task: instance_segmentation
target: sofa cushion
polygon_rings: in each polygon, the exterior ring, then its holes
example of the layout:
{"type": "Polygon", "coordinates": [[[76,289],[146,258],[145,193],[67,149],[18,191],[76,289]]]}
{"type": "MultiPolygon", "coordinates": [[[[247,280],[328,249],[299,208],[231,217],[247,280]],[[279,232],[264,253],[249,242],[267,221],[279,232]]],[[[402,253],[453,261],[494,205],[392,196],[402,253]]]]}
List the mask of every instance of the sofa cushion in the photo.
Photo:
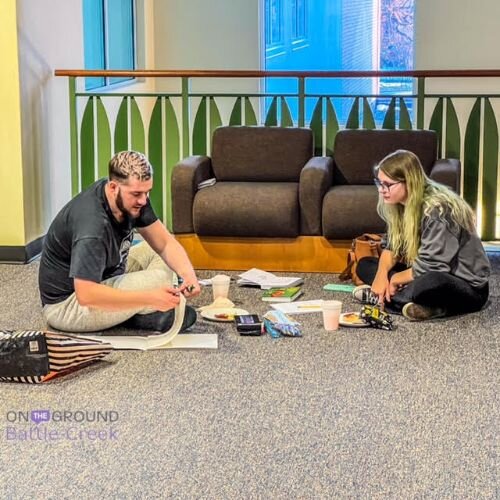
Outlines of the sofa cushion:
{"type": "Polygon", "coordinates": [[[373,184],[373,167],[388,154],[399,149],[404,149],[414,152],[419,158],[426,173],[429,174],[437,157],[437,139],[434,131],[422,130],[342,130],[335,136],[334,155],[335,166],[334,171],[334,184],[373,184]]]}
{"type": "Polygon", "coordinates": [[[385,232],[385,223],[378,215],[376,209],[378,198],[378,193],[376,188],[373,184],[369,186],[363,185],[352,186],[344,185],[342,186],[333,186],[326,194],[323,201],[322,221],[323,235],[326,239],[337,240],[352,239],[366,232],[377,233],[385,232]]]}
{"type": "Polygon", "coordinates": [[[313,155],[313,138],[311,129],[299,128],[230,126],[217,128],[214,133],[211,154],[213,171],[218,181],[249,181],[260,182],[265,181],[298,182],[302,168],[313,155]]]}
{"type": "Polygon", "coordinates": [[[214,186],[202,189],[196,195],[193,206],[193,224],[196,235],[207,236],[281,237],[292,238],[299,236],[300,220],[298,193],[298,183],[281,183],[217,182],[214,186]]]}

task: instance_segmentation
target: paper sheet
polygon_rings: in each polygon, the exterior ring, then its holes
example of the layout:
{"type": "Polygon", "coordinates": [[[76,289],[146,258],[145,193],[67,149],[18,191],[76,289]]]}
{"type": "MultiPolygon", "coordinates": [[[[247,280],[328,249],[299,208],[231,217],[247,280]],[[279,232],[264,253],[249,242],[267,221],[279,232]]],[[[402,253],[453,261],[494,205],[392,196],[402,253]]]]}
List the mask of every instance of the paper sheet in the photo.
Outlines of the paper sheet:
{"type": "Polygon", "coordinates": [[[261,289],[265,289],[287,287],[295,286],[302,283],[303,279],[299,277],[289,277],[277,276],[271,273],[255,268],[253,268],[239,275],[240,279],[237,280],[237,284],[241,286],[248,285],[260,286],[261,289]]]}
{"type": "Polygon", "coordinates": [[[283,312],[287,314],[301,314],[308,313],[321,312],[323,300],[312,300],[308,301],[298,301],[286,303],[272,303],[271,307],[275,309],[283,312]]]}
{"type": "Polygon", "coordinates": [[[138,350],[171,349],[180,348],[202,348],[217,349],[218,345],[218,338],[217,334],[185,334],[178,336],[183,321],[186,302],[185,298],[181,293],[179,306],[175,310],[174,322],[170,330],[162,334],[158,334],[147,336],[105,336],[83,335],[79,334],[80,337],[103,341],[112,345],[114,349],[119,350],[133,349],[138,350]]]}

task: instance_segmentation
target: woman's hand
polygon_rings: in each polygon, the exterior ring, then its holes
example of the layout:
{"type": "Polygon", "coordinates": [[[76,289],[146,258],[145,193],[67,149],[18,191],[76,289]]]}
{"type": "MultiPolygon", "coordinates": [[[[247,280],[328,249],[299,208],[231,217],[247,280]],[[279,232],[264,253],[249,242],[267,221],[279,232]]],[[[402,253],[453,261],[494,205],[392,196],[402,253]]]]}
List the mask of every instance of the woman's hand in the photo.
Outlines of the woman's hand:
{"type": "Polygon", "coordinates": [[[383,273],[379,271],[376,275],[374,280],[371,286],[371,290],[373,294],[375,294],[378,298],[378,303],[383,304],[385,299],[386,300],[388,296],[390,302],[390,295],[388,294],[389,286],[389,280],[387,274],[383,273]]]}
{"type": "Polygon", "coordinates": [[[405,287],[409,282],[413,280],[412,270],[410,268],[403,271],[393,274],[390,280],[387,293],[389,297],[385,299],[390,302],[390,298],[397,293],[397,291],[405,287]]]}
{"type": "Polygon", "coordinates": [[[374,280],[371,286],[371,290],[378,298],[378,304],[383,305],[386,300],[390,301],[389,284],[389,271],[393,268],[397,261],[395,256],[390,250],[384,249],[379,259],[377,272],[374,280]]]}

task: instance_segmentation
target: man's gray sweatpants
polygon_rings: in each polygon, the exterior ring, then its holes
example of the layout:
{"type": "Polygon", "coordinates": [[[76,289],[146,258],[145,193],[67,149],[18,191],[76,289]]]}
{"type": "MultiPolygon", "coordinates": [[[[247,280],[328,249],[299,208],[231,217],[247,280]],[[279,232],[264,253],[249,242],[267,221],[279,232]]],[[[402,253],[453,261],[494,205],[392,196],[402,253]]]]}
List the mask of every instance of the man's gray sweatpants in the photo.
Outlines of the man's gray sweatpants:
{"type": "MultiPolygon", "coordinates": [[[[50,327],[67,332],[97,332],[120,324],[136,314],[146,314],[154,311],[149,308],[140,308],[118,311],[110,311],[80,306],[74,293],[65,300],[56,304],[46,305],[43,309],[43,316],[50,327]]],[[[145,290],[172,285],[174,275],[158,254],[157,255],[145,241],[131,247],[128,258],[125,274],[107,279],[101,282],[104,285],[123,290],[145,290]]]]}

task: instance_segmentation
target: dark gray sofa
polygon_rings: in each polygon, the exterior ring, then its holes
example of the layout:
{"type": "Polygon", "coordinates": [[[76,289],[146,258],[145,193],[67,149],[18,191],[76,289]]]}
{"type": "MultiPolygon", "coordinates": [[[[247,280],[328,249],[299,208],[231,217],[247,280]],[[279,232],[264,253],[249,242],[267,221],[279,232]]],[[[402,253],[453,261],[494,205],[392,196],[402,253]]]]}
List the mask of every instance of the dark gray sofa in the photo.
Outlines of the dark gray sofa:
{"type": "Polygon", "coordinates": [[[211,156],[190,156],[174,167],[172,180],[173,233],[194,233],[199,236],[294,238],[300,235],[321,235],[321,210],[323,197],[332,182],[332,159],[327,157],[313,157],[313,137],[311,129],[299,128],[229,126],[216,129],[213,136],[211,156]],[[212,186],[198,189],[199,182],[215,177],[216,183],[212,186]]]}
{"type": "Polygon", "coordinates": [[[407,149],[416,153],[430,177],[459,191],[460,182],[460,162],[456,160],[437,160],[437,137],[433,131],[371,130],[343,130],[336,134],[333,157],[313,157],[313,135],[310,129],[296,128],[230,126],[217,128],[213,136],[211,156],[189,156],[175,166],[172,176],[173,231],[188,253],[195,267],[202,269],[246,269],[254,267],[270,270],[314,272],[339,272],[344,268],[351,239],[366,232],[383,232],[385,228],[376,211],[378,194],[373,182],[373,167],[386,155],[398,149],[407,149]],[[199,183],[215,177],[215,185],[199,188],[199,183]]]}
{"type": "Polygon", "coordinates": [[[455,159],[437,159],[437,137],[434,131],[422,130],[343,130],[338,132],[335,138],[333,160],[334,160],[333,181],[323,200],[322,217],[322,233],[325,238],[332,240],[340,240],[351,239],[366,232],[383,232],[385,225],[376,212],[378,192],[373,183],[373,167],[388,154],[399,149],[405,149],[414,152],[419,158],[426,173],[433,179],[449,186],[458,193],[460,189],[460,161],[455,159]]]}

